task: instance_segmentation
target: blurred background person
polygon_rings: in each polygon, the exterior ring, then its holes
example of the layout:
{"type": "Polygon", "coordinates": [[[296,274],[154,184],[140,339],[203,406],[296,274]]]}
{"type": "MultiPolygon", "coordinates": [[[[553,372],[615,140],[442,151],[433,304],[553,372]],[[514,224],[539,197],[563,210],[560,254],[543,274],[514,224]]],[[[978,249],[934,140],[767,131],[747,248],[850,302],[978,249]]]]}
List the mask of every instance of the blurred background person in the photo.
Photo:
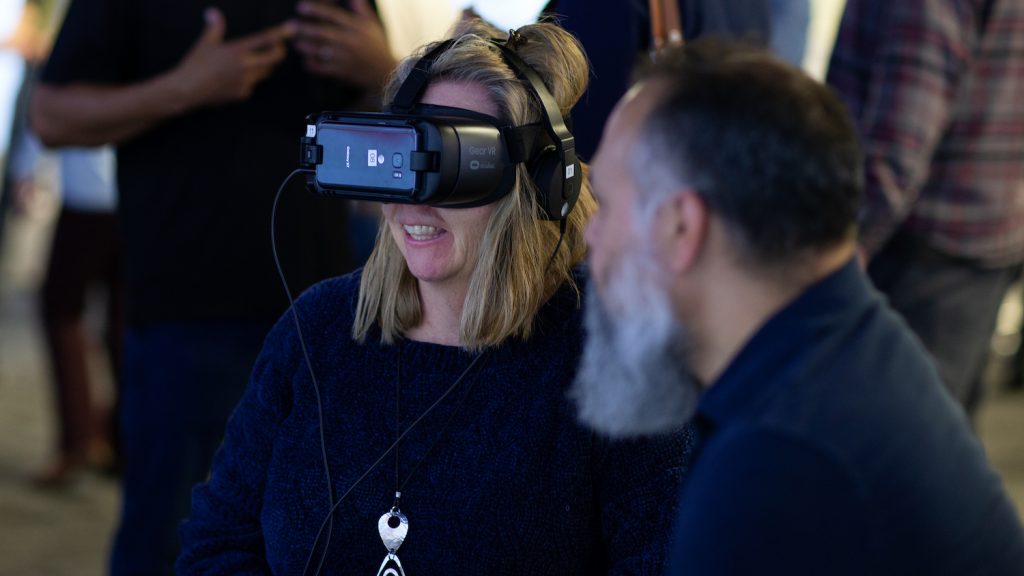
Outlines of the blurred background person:
{"type": "Polygon", "coordinates": [[[49,350],[58,428],[58,451],[54,461],[34,476],[34,482],[43,487],[61,487],[85,465],[92,465],[108,472],[116,471],[118,447],[118,377],[123,336],[123,295],[116,227],[116,192],[114,151],[110,145],[98,148],[67,148],[59,151],[60,190],[60,210],[54,230],[41,296],[41,315],[49,350]],[[97,287],[105,292],[105,314],[103,348],[107,353],[112,384],[111,400],[97,403],[98,384],[91,376],[96,372],[89,364],[90,335],[85,319],[86,302],[95,303],[93,296],[97,287]]]}
{"type": "MultiPolygon", "coordinates": [[[[275,271],[268,227],[272,199],[278,183],[295,167],[297,138],[303,134],[305,114],[323,109],[361,108],[393,65],[381,26],[365,2],[354,2],[348,14],[360,24],[343,29],[362,38],[359,49],[373,55],[354,79],[326,65],[348,55],[308,29],[343,26],[306,2],[281,1],[160,4],[119,0],[73,0],[32,102],[31,124],[50,146],[116,144],[117,152],[119,229],[125,275],[127,323],[122,378],[123,493],[121,519],[111,558],[112,574],[170,574],[178,548],[177,523],[188,513],[190,487],[205,477],[229,413],[240,396],[267,329],[288,304],[275,271]],[[324,48],[313,52],[305,44],[319,41],[324,48]]],[[[299,290],[317,280],[349,270],[355,265],[347,249],[347,204],[316,198],[298,188],[284,197],[279,208],[279,255],[292,290],[299,290]]]]}
{"type": "Polygon", "coordinates": [[[60,210],[53,233],[40,300],[40,314],[48,346],[57,430],[57,456],[33,477],[33,482],[42,487],[61,487],[88,463],[110,472],[116,469],[116,422],[117,380],[123,320],[115,222],[116,192],[114,151],[110,146],[94,149],[64,149],[55,154],[52,164],[39,161],[44,154],[38,141],[27,125],[25,111],[38,66],[44,61],[67,7],[66,0],[52,0],[32,5],[34,43],[31,76],[26,77],[22,90],[23,103],[18,110],[19,168],[12,171],[13,189],[23,203],[35,202],[36,175],[51,168],[60,173],[54,190],[59,197],[60,210]],[[105,291],[106,302],[104,350],[109,353],[109,373],[114,381],[110,402],[95,402],[100,383],[93,382],[92,375],[98,372],[88,361],[91,340],[84,313],[87,301],[95,301],[96,288],[105,291]]]}
{"type": "MultiPolygon", "coordinates": [[[[559,23],[578,37],[586,49],[592,68],[592,77],[587,93],[574,108],[572,114],[578,152],[584,160],[592,159],[606,121],[614,105],[630,86],[634,67],[639,62],[648,61],[651,44],[651,23],[648,2],[637,0],[626,1],[608,0],[550,0],[542,13],[556,18],[559,23]]],[[[678,0],[684,39],[691,40],[703,37],[740,38],[765,46],[772,37],[772,18],[769,0],[678,0]]]]}
{"type": "MultiPolygon", "coordinates": [[[[180,574],[291,573],[399,573],[400,566],[427,574],[660,574],[663,568],[673,498],[681,478],[687,446],[683,432],[618,445],[596,437],[576,424],[565,393],[575,371],[582,340],[577,266],[584,257],[583,226],[595,207],[586,185],[576,205],[561,222],[542,220],[543,205],[528,165],[517,166],[515,182],[501,199],[465,209],[390,203],[373,253],[364,270],[317,285],[295,304],[312,366],[307,370],[292,317],[284,316],[269,336],[245,396],[234,415],[208,482],[196,489],[192,514],[182,529],[184,549],[177,567],[180,574]],[[381,541],[389,529],[402,530],[396,562],[381,541]],[[388,447],[422,417],[391,454],[388,447]],[[484,525],[470,519],[478,511],[485,514],[484,525]]],[[[412,101],[487,115],[503,126],[541,126],[542,106],[490,40],[506,36],[474,19],[457,27],[454,41],[431,62],[408,58],[389,83],[384,99],[390,103],[415,65],[426,70],[425,92],[412,101]]],[[[553,24],[532,24],[510,33],[512,49],[546,84],[563,115],[582,94],[587,80],[586,57],[573,37],[553,24]]]]}
{"type": "Polygon", "coordinates": [[[5,162],[12,125],[14,104],[24,72],[25,51],[23,47],[24,24],[23,17],[25,6],[24,0],[1,0],[0,5],[0,112],[0,170],[5,162]]]}
{"type": "Polygon", "coordinates": [[[828,73],[828,83],[840,94],[856,123],[865,151],[865,205],[859,221],[859,242],[871,278],[930,351],[950,392],[973,419],[982,396],[982,376],[999,308],[1009,286],[1018,277],[1024,253],[1024,4],[1016,0],[848,0],[828,73]]]}
{"type": "MultiPolygon", "coordinates": [[[[13,112],[25,71],[25,63],[30,51],[25,45],[31,17],[33,9],[22,0],[0,0],[0,174],[5,170],[15,116],[13,112]]],[[[0,222],[0,237],[2,237],[4,223],[0,222]]],[[[6,191],[0,183],[0,195],[6,191]]],[[[6,199],[0,198],[0,207],[5,203],[6,199]]],[[[4,213],[0,211],[0,221],[4,213]]]]}
{"type": "Polygon", "coordinates": [[[1,0],[0,5],[0,175],[0,255],[2,255],[8,212],[20,213],[31,210],[36,197],[34,190],[37,183],[35,178],[42,153],[39,142],[27,127],[26,111],[38,66],[49,45],[47,27],[49,8],[56,2],[40,0],[1,0]]]}

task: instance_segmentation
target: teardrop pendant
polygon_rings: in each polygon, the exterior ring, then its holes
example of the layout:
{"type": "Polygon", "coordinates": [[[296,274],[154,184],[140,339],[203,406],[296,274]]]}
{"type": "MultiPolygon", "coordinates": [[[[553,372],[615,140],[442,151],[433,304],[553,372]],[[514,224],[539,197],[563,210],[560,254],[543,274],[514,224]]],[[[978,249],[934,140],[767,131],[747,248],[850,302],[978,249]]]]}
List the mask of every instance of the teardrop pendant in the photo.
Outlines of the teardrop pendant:
{"type": "Polygon", "coordinates": [[[408,518],[397,508],[393,508],[381,516],[378,522],[378,528],[383,543],[390,554],[394,554],[404,541],[408,531],[408,518]]]}
{"type": "Polygon", "coordinates": [[[404,570],[396,552],[403,542],[408,532],[408,519],[396,506],[381,516],[378,522],[378,529],[383,543],[388,551],[379,569],[377,576],[405,576],[404,570]]]}

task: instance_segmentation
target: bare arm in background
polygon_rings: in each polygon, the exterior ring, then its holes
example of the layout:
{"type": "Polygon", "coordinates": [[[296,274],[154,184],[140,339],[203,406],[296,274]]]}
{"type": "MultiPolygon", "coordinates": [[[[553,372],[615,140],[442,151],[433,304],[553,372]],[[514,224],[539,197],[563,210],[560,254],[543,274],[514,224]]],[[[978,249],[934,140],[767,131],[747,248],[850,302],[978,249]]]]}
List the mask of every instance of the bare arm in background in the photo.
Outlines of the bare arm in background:
{"type": "Polygon", "coordinates": [[[269,76],[287,53],[286,41],[295,33],[293,24],[287,23],[226,42],[224,36],[226,24],[222,13],[212,8],[206,11],[206,27],[190,50],[174,68],[162,74],[137,83],[118,85],[83,83],[58,86],[39,84],[34,90],[30,110],[30,120],[33,128],[47,146],[92,146],[126,141],[168,119],[202,107],[248,99],[256,85],[269,76]]]}

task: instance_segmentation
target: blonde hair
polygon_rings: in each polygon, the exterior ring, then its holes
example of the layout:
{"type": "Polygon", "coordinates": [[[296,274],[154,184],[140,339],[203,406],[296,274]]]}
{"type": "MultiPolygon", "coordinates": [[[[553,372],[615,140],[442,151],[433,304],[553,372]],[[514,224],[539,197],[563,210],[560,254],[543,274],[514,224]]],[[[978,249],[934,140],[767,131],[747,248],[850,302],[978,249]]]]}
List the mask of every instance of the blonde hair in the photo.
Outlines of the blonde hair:
{"type": "MultiPolygon", "coordinates": [[[[564,240],[549,267],[548,263],[560,239],[559,222],[541,220],[536,188],[524,165],[519,165],[512,191],[499,201],[487,225],[464,304],[460,330],[463,347],[476,350],[498,345],[510,337],[529,338],[537,312],[564,282],[574,286],[571,269],[585,258],[584,228],[595,207],[585,169],[579,200],[567,218],[564,240]]],[[[445,80],[476,83],[485,88],[497,106],[502,121],[518,126],[542,121],[541,105],[489,40],[502,35],[495,29],[474,18],[458,24],[452,36],[457,40],[437,58],[428,73],[432,81],[445,80]]],[[[416,278],[409,272],[402,254],[387,226],[381,226],[372,252],[363,270],[352,333],[355,340],[363,343],[374,324],[379,326],[381,342],[389,344],[423,320],[416,278]]],[[[517,31],[527,40],[516,48],[517,54],[541,76],[562,112],[566,116],[587,87],[588,67],[586,56],[575,37],[552,23],[539,23],[522,27],[517,31]]],[[[429,44],[400,64],[384,87],[384,102],[390,102],[420,56],[437,44],[429,44]]]]}

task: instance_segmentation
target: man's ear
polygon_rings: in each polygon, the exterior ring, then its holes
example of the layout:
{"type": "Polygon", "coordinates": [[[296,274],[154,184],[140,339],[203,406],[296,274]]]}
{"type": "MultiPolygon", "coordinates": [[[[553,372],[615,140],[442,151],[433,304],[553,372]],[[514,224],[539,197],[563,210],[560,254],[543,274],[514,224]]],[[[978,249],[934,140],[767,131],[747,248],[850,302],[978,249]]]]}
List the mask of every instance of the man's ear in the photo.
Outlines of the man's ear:
{"type": "Polygon", "coordinates": [[[683,188],[674,193],[663,206],[658,217],[659,226],[658,233],[662,260],[671,272],[678,274],[690,271],[697,263],[701,254],[705,250],[711,214],[708,206],[704,199],[693,188],[683,188]]]}

